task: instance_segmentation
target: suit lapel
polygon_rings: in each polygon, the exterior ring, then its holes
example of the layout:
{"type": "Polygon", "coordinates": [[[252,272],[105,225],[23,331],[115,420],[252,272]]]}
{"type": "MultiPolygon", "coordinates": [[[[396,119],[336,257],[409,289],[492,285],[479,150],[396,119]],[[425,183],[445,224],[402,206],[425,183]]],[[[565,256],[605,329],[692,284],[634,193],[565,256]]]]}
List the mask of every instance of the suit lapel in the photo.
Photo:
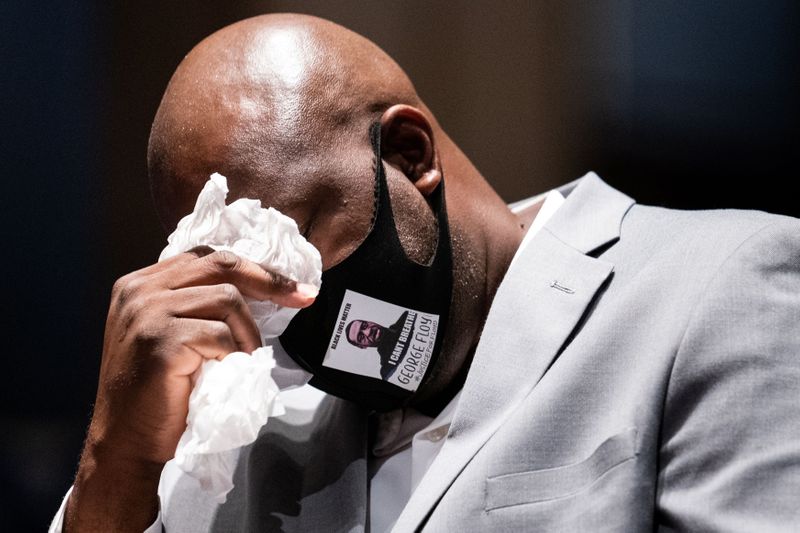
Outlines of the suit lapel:
{"type": "Polygon", "coordinates": [[[411,531],[422,527],[427,517],[460,472],[530,392],[548,369],[599,290],[613,270],[613,264],[585,255],[617,239],[622,218],[633,203],[631,199],[604,184],[595,174],[589,175],[561,189],[570,196],[547,224],[520,253],[498,289],[490,311],[445,444],[415,491],[395,526],[397,531],[411,531]]]}

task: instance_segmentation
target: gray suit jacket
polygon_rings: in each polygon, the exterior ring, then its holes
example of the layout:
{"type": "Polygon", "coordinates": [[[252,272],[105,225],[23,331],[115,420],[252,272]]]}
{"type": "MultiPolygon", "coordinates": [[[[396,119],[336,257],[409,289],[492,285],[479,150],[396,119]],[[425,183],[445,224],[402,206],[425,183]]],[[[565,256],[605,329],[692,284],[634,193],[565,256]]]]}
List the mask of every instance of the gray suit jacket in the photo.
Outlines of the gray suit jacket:
{"type": "MultiPolygon", "coordinates": [[[[687,212],[640,206],[592,174],[561,189],[568,199],[517,260],[497,291],[445,445],[399,518],[394,531],[458,532],[479,531],[800,531],[800,220],[748,211],[687,212]]],[[[368,526],[366,415],[356,406],[328,397],[311,420],[271,419],[256,443],[242,452],[229,502],[218,507],[205,500],[191,480],[180,480],[164,510],[166,531],[364,531],[368,526]]]]}

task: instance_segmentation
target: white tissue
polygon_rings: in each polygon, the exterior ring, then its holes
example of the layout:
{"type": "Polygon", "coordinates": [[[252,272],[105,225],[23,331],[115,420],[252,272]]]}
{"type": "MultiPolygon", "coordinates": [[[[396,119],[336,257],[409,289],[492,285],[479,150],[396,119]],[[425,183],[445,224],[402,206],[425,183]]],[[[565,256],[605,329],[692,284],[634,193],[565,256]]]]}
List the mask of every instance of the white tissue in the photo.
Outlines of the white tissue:
{"type": "MultiPolygon", "coordinates": [[[[200,245],[207,245],[214,249],[231,251],[277,273],[296,281],[321,286],[321,258],[318,251],[300,233],[294,220],[273,208],[262,208],[259,200],[241,198],[226,206],[225,202],[228,192],[226,177],[214,172],[199,194],[194,211],[182,219],[175,230],[168,238],[168,244],[159,257],[159,261],[172,257],[200,245]]],[[[269,301],[259,301],[250,299],[248,303],[254,319],[264,338],[272,338],[281,334],[296,313],[297,309],[281,307],[269,301]]]]}
{"type": "Polygon", "coordinates": [[[270,375],[275,363],[270,347],[260,347],[251,354],[236,352],[228,355],[222,361],[210,360],[203,364],[189,400],[189,412],[187,418],[187,428],[179,441],[174,462],[183,470],[197,479],[203,489],[209,492],[220,503],[224,502],[227,494],[233,487],[232,480],[236,463],[238,448],[256,440],[259,431],[269,417],[282,415],[285,411],[278,397],[279,390],[270,375]]]}
{"type": "MultiPolygon", "coordinates": [[[[209,360],[203,363],[190,396],[186,430],[179,441],[175,456],[176,464],[200,483],[218,503],[224,502],[233,485],[232,480],[239,448],[254,441],[269,417],[283,414],[284,410],[279,398],[279,389],[272,377],[275,361],[271,346],[265,346],[249,354],[234,352],[221,361],[209,360]]],[[[291,279],[321,287],[321,259],[318,251],[303,238],[293,220],[272,208],[263,209],[259,200],[240,199],[226,206],[225,201],[228,191],[226,178],[216,172],[210,178],[199,195],[193,212],[182,219],[168,239],[168,246],[161,252],[160,261],[179,254],[200,245],[206,245],[216,250],[227,250],[291,279]]],[[[264,341],[280,335],[298,310],[279,306],[273,303],[246,299],[264,341]]]]}

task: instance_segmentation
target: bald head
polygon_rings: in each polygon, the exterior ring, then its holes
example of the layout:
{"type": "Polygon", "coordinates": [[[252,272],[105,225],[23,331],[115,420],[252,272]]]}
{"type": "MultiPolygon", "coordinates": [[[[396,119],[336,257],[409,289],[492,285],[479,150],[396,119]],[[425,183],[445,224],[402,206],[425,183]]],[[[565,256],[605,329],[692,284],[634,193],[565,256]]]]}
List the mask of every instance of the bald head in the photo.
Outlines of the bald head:
{"type": "MultiPolygon", "coordinates": [[[[176,216],[190,208],[179,198],[187,188],[196,192],[213,170],[229,175],[241,193],[255,180],[279,179],[285,187],[276,187],[272,194],[283,192],[306,197],[314,170],[331,166],[331,158],[365,146],[367,126],[392,104],[422,105],[411,83],[400,67],[372,42],[336,24],[310,16],[285,14],[254,17],[224,28],[201,42],[183,60],[170,82],[154,120],[148,154],[149,169],[162,221],[169,227],[175,226],[176,216]],[[291,191],[285,189],[287,181],[291,182],[291,191]]],[[[269,199],[279,206],[284,198],[269,199]]]]}

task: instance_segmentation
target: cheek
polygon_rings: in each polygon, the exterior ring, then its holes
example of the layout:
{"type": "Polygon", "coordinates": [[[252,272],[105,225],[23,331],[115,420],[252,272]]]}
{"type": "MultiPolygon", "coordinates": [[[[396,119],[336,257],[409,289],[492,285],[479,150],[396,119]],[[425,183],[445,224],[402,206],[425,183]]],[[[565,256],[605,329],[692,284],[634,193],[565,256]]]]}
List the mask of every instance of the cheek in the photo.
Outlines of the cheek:
{"type": "Polygon", "coordinates": [[[407,256],[413,261],[423,264],[429,262],[435,251],[438,236],[436,218],[425,198],[404,175],[395,169],[387,166],[387,177],[395,222],[399,239],[407,256]]]}
{"type": "MultiPolygon", "coordinates": [[[[363,241],[369,232],[374,213],[374,176],[366,176],[362,179],[348,181],[342,178],[329,178],[327,186],[318,188],[310,195],[302,199],[303,215],[302,220],[309,221],[310,227],[304,227],[312,244],[321,252],[324,270],[334,266],[349,256],[363,241]]],[[[437,227],[435,215],[424,197],[403,174],[390,166],[386,166],[387,180],[398,237],[407,256],[413,261],[426,264],[435,253],[437,238],[437,227]]]]}
{"type": "Polygon", "coordinates": [[[324,270],[336,265],[349,256],[363,241],[369,232],[374,210],[374,194],[371,187],[369,189],[355,188],[345,192],[339,191],[331,191],[323,198],[313,204],[314,207],[310,216],[311,223],[308,232],[310,242],[320,251],[324,270]]]}

